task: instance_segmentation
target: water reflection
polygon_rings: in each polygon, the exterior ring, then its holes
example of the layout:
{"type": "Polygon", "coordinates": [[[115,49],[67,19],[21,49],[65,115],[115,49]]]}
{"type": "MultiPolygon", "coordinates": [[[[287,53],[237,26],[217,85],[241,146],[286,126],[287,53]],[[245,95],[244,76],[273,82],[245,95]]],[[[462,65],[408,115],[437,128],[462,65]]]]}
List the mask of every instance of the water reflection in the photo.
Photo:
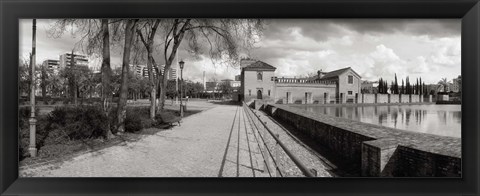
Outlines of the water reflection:
{"type": "Polygon", "coordinates": [[[354,107],[356,106],[338,107],[310,106],[293,106],[298,107],[321,114],[329,115],[346,118],[363,122],[385,126],[400,129],[413,131],[461,138],[461,105],[393,105],[391,106],[364,106],[354,107]]]}

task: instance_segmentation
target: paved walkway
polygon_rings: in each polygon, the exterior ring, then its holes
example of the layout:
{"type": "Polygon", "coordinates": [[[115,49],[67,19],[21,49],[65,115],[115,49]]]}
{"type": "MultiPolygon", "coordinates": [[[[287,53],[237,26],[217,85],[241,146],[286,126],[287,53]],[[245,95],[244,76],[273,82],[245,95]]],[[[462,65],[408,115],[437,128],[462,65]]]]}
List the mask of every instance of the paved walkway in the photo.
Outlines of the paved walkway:
{"type": "Polygon", "coordinates": [[[268,172],[263,173],[263,159],[258,149],[257,137],[245,115],[242,107],[229,105],[219,105],[214,108],[202,112],[184,119],[182,125],[146,137],[136,142],[128,142],[93,152],[86,153],[60,163],[39,166],[32,168],[20,168],[20,176],[49,177],[234,177],[269,176],[268,172]]]}

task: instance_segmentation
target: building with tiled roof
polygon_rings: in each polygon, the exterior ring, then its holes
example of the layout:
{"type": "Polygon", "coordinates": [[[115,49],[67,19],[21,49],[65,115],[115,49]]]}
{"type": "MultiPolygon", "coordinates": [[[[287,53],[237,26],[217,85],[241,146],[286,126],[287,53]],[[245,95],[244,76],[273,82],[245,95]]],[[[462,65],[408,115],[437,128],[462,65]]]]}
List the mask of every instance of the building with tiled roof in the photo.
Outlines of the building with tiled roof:
{"type": "Polygon", "coordinates": [[[247,59],[241,59],[241,89],[238,99],[248,101],[255,99],[259,99],[271,101],[275,103],[329,103],[333,102],[338,103],[352,102],[358,99],[361,87],[361,76],[350,67],[336,70],[328,72],[318,71],[318,75],[310,78],[276,78],[275,73],[276,67],[262,61],[247,59]]]}

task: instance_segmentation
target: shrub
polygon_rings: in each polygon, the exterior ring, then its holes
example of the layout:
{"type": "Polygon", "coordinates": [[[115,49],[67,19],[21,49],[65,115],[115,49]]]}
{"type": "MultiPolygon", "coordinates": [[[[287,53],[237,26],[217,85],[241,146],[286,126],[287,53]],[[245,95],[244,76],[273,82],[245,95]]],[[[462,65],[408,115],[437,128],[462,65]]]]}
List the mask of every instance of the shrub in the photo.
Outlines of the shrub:
{"type": "Polygon", "coordinates": [[[93,138],[99,137],[103,135],[105,131],[106,126],[105,125],[106,118],[101,109],[94,107],[90,106],[68,107],[64,106],[62,107],[56,107],[49,115],[49,121],[51,125],[52,130],[59,129],[64,130],[69,139],[73,140],[93,138]]]}
{"type": "MultiPolygon", "coordinates": [[[[125,130],[127,132],[135,132],[139,131],[144,128],[148,128],[152,126],[152,122],[149,118],[149,108],[147,107],[127,107],[126,109],[125,130]]],[[[111,129],[112,133],[116,133],[117,132],[116,128],[117,122],[117,109],[116,107],[112,107],[109,113],[109,120],[111,124],[111,129]]]]}
{"type": "Polygon", "coordinates": [[[143,127],[142,126],[142,120],[140,116],[130,113],[127,110],[127,115],[125,121],[125,131],[128,132],[136,132],[140,131],[143,127]]]}
{"type": "MultiPolygon", "coordinates": [[[[23,125],[19,126],[19,156],[20,160],[23,160],[24,158],[29,156],[28,153],[30,133],[28,118],[25,120],[21,120],[20,118],[19,122],[26,121],[23,125]]],[[[36,145],[37,149],[43,146],[45,138],[47,137],[50,129],[49,128],[49,124],[48,120],[46,116],[39,116],[35,119],[37,119],[36,128],[36,145]]]]}
{"type": "Polygon", "coordinates": [[[155,119],[156,123],[154,124],[157,126],[161,125],[165,123],[164,120],[165,119],[170,119],[175,118],[179,116],[180,116],[176,111],[172,112],[173,111],[166,111],[161,114],[156,114],[155,119]]]}

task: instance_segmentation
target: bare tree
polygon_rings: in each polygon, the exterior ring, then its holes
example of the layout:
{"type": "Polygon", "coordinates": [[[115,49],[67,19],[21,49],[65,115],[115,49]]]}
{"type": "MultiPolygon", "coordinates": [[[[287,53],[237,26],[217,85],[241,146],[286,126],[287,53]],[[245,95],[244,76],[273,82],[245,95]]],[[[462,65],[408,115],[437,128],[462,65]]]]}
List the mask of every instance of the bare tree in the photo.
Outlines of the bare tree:
{"type": "MultiPolygon", "coordinates": [[[[111,76],[112,72],[110,64],[110,46],[120,41],[122,34],[121,28],[123,19],[111,21],[107,19],[62,19],[56,21],[54,25],[48,30],[48,34],[50,37],[57,38],[69,31],[74,36],[81,35],[80,41],[76,43],[76,48],[80,48],[82,50],[86,50],[86,53],[90,55],[95,53],[98,54],[102,54],[102,94],[103,110],[108,118],[112,97],[111,76]],[[111,34],[109,26],[114,30],[111,34]]],[[[107,131],[104,136],[108,139],[112,137],[109,121],[107,122],[107,131]]]]}
{"type": "Polygon", "coordinates": [[[125,132],[126,105],[127,101],[128,86],[127,82],[128,82],[129,69],[131,49],[133,43],[136,26],[138,19],[129,19],[126,21],[125,32],[125,41],[123,54],[122,69],[121,81],[120,92],[120,96],[118,101],[117,114],[117,131],[120,133],[125,132]]]}
{"type": "Polygon", "coordinates": [[[141,24],[137,30],[137,33],[146,50],[147,54],[147,67],[149,75],[150,91],[150,97],[151,101],[150,106],[150,119],[154,119],[155,115],[156,101],[156,96],[157,94],[156,89],[158,88],[157,81],[154,77],[153,67],[158,67],[154,59],[153,55],[155,35],[156,35],[158,27],[160,24],[161,19],[147,19],[142,26],[141,24]]]}
{"type": "MultiPolygon", "coordinates": [[[[238,60],[239,54],[241,50],[251,48],[261,35],[263,28],[263,21],[258,19],[168,19],[161,22],[164,29],[164,53],[165,63],[164,74],[170,69],[179,47],[185,38],[187,42],[189,51],[196,55],[208,53],[211,59],[223,60],[231,65],[236,65],[238,60]]],[[[165,100],[165,95],[167,84],[167,77],[162,76],[158,78],[160,86],[160,101],[158,110],[163,111],[165,100]]]]}
{"type": "MultiPolygon", "coordinates": [[[[102,78],[101,77],[102,85],[102,92],[103,112],[109,120],[110,103],[112,99],[111,80],[111,76],[112,72],[110,62],[110,36],[108,24],[108,19],[101,19],[102,30],[101,28],[102,36],[102,45],[103,43],[102,52],[102,64],[101,68],[102,78]]],[[[110,126],[110,121],[107,121],[106,131],[105,136],[107,140],[113,137],[110,126]]]]}

